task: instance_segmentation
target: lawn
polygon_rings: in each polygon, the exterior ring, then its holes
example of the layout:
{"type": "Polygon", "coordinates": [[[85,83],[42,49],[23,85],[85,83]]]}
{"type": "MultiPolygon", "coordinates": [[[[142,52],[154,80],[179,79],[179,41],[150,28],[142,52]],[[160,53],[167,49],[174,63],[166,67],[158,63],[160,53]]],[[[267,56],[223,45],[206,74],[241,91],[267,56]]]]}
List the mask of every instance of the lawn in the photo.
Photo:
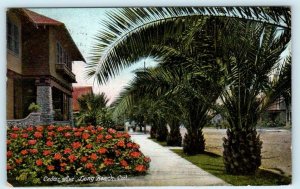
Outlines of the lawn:
{"type": "MultiPolygon", "coordinates": [[[[291,184],[291,177],[286,176],[277,174],[267,170],[259,169],[255,175],[244,176],[236,175],[230,175],[225,173],[224,170],[225,170],[222,156],[214,153],[209,152],[205,152],[205,154],[201,154],[190,156],[184,154],[182,149],[172,149],[172,151],[176,153],[180,156],[184,158],[200,168],[220,178],[229,184],[238,186],[243,185],[255,185],[259,186],[274,185],[286,185],[291,184]]],[[[162,146],[167,146],[166,142],[160,142],[155,139],[150,139],[162,146]]]]}
{"type": "Polygon", "coordinates": [[[225,170],[222,156],[217,155],[213,153],[207,152],[204,154],[189,156],[183,153],[183,150],[179,149],[172,149],[172,151],[176,153],[180,156],[206,171],[222,179],[228,183],[234,185],[238,186],[239,185],[287,185],[291,183],[291,179],[292,178],[281,175],[265,170],[259,169],[257,173],[254,175],[245,176],[233,175],[226,174],[224,171],[225,170]]]}

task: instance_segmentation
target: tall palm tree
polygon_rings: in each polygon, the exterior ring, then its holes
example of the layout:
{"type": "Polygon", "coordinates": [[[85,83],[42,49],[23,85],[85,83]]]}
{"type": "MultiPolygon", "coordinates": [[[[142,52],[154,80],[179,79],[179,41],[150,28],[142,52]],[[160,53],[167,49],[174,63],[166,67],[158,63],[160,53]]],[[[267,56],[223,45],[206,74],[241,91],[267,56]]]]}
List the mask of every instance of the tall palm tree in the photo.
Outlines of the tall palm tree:
{"type": "MultiPolygon", "coordinates": [[[[279,27],[285,30],[291,30],[291,12],[289,7],[153,7],[149,8],[128,8],[118,9],[108,14],[108,18],[101,23],[104,27],[96,37],[97,40],[94,47],[91,60],[87,68],[87,77],[95,77],[96,81],[100,83],[104,83],[110,78],[115,76],[123,69],[133,64],[142,57],[148,57],[152,44],[163,44],[165,39],[171,36],[181,35],[184,30],[193,26],[200,21],[205,22],[206,18],[213,17],[218,17],[237,18],[241,20],[251,20],[270,25],[279,27]]],[[[201,22],[197,26],[195,29],[201,28],[201,22]]]]}
{"type": "Polygon", "coordinates": [[[227,131],[227,138],[224,138],[224,151],[223,155],[226,171],[233,174],[253,174],[257,170],[261,163],[261,142],[255,128],[260,114],[276,100],[286,89],[282,88],[287,80],[270,81],[270,76],[275,69],[282,64],[280,60],[282,52],[284,52],[290,40],[291,34],[289,30],[282,31],[277,28],[260,23],[248,21],[244,22],[232,20],[235,21],[230,23],[225,27],[232,28],[234,25],[234,29],[224,29],[220,41],[222,44],[218,50],[217,57],[219,64],[223,65],[224,70],[223,74],[224,88],[220,97],[225,107],[225,113],[223,116],[228,120],[230,127],[227,131]],[[243,33],[241,37],[235,37],[240,35],[243,33]]]}
{"type": "MultiPolygon", "coordinates": [[[[135,61],[152,53],[155,45],[160,46],[168,45],[168,39],[173,36],[175,38],[190,30],[191,35],[186,40],[189,47],[189,40],[194,39],[193,31],[207,30],[208,15],[215,17],[224,17],[216,20],[221,22],[211,25],[214,32],[214,63],[224,69],[219,73],[223,78],[223,90],[220,96],[225,108],[224,116],[230,124],[227,139],[224,139],[224,161],[227,172],[237,174],[246,174],[253,173],[259,167],[261,159],[260,151],[261,143],[255,129],[259,113],[265,109],[284,89],[276,86],[282,86],[278,84],[271,85],[268,76],[278,64],[278,59],[290,40],[290,9],[283,7],[230,7],[220,8],[216,7],[200,8],[189,7],[191,8],[169,8],[123,9],[111,15],[111,21],[106,24],[108,29],[99,39],[98,45],[95,49],[95,55],[89,67],[88,74],[95,77],[99,84],[114,76],[123,68],[130,65],[135,61]]],[[[185,67],[189,68],[196,66],[193,61],[186,61],[185,67]]],[[[220,83],[210,80],[209,85],[214,83],[217,88],[220,83]]],[[[196,92],[201,96],[203,91],[197,89],[196,92]]],[[[170,50],[168,54],[176,54],[176,52],[170,50]]],[[[184,76],[194,77],[193,73],[184,76]]]]}

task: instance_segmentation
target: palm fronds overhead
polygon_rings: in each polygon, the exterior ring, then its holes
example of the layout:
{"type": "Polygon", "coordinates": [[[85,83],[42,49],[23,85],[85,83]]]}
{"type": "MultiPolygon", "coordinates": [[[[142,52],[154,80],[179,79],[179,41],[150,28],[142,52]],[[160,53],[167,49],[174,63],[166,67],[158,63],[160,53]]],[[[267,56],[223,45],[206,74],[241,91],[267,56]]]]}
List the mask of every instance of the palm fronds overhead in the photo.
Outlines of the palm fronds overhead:
{"type": "Polygon", "coordinates": [[[115,76],[118,72],[141,58],[148,56],[151,50],[152,44],[163,43],[165,38],[169,36],[174,36],[182,32],[186,29],[197,24],[202,19],[204,23],[206,18],[210,16],[236,18],[247,20],[252,20],[272,25],[276,27],[280,27],[286,30],[290,30],[291,24],[291,13],[289,7],[158,7],[154,8],[128,8],[118,9],[111,13],[108,13],[109,19],[102,22],[104,29],[100,32],[96,38],[97,42],[94,47],[91,61],[88,66],[87,77],[94,77],[100,83],[104,83],[110,78],[115,76]]]}

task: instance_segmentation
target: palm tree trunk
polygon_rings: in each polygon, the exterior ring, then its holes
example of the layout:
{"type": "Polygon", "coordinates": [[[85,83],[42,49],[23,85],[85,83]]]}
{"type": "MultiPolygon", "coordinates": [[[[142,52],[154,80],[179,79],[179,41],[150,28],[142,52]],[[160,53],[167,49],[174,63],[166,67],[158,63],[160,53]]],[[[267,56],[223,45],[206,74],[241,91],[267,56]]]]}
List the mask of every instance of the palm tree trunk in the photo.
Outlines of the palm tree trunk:
{"type": "Polygon", "coordinates": [[[175,120],[171,120],[169,125],[170,127],[170,132],[167,137],[167,145],[170,146],[181,146],[182,140],[182,138],[179,127],[179,122],[175,120]]]}
{"type": "Polygon", "coordinates": [[[261,153],[262,143],[258,134],[257,133],[255,128],[244,129],[232,129],[227,129],[227,138],[223,138],[224,143],[223,144],[224,149],[223,154],[224,161],[225,167],[226,172],[230,174],[243,175],[247,175],[254,174],[258,168],[261,164],[261,153]]]}

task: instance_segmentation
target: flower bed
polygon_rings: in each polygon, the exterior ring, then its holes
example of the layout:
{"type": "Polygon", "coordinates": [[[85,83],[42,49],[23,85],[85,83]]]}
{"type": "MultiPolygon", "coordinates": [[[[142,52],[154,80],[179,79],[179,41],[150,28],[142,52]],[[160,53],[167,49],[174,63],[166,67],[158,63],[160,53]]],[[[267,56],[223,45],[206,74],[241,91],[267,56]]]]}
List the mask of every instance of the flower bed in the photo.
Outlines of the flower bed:
{"type": "Polygon", "coordinates": [[[137,175],[144,174],[149,167],[150,158],[144,156],[139,149],[139,145],[131,141],[129,133],[119,132],[113,129],[106,129],[102,127],[97,127],[89,126],[87,127],[73,128],[69,126],[40,126],[24,128],[24,129],[15,127],[7,130],[7,169],[9,182],[19,185],[29,185],[44,184],[45,175],[48,178],[54,177],[60,179],[68,177],[72,178],[81,176],[104,175],[137,175]]]}

